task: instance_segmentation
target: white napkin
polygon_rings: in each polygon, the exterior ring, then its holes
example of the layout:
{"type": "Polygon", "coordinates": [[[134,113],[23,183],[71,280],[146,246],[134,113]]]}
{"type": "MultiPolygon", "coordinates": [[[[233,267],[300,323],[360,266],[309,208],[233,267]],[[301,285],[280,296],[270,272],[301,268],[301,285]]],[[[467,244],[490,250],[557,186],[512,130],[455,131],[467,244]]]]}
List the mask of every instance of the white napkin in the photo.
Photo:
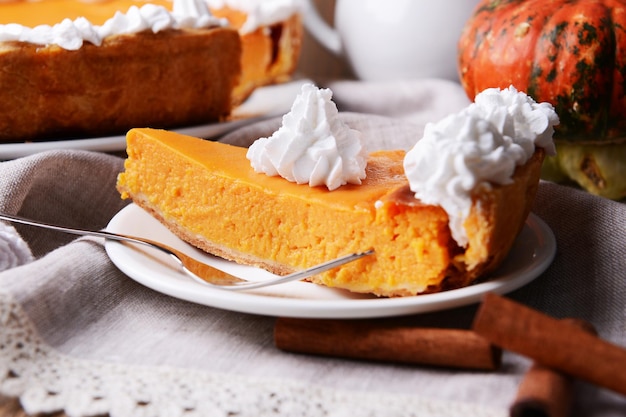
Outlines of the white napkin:
{"type": "Polygon", "coordinates": [[[31,262],[34,258],[27,244],[26,243],[12,226],[0,222],[0,271],[6,270],[12,268],[31,262]]]}
{"type": "MultiPolygon", "coordinates": [[[[151,290],[125,276],[110,261],[100,241],[19,226],[15,226],[37,259],[31,263],[0,272],[0,347],[0,394],[18,398],[30,413],[63,411],[74,417],[108,414],[114,417],[184,415],[190,417],[211,415],[328,417],[333,415],[442,417],[447,416],[505,416],[529,361],[505,351],[502,368],[496,372],[472,372],[325,358],[280,352],[272,344],[273,318],[227,311],[178,300],[151,290]]],[[[551,183],[541,182],[533,210],[554,231],[559,249],[554,262],[541,277],[508,296],[555,317],[580,317],[594,324],[603,338],[626,347],[626,272],[624,252],[626,241],[626,205],[551,183]]],[[[101,228],[126,204],[115,189],[115,178],[122,169],[122,159],[100,153],[61,151],[0,163],[0,209],[41,220],[87,228],[101,228]]],[[[336,98],[342,102],[344,122],[364,130],[370,146],[403,147],[418,138],[423,125],[418,120],[426,113],[434,115],[428,104],[435,100],[444,108],[454,109],[461,91],[460,85],[439,96],[421,95],[417,84],[408,87],[421,99],[409,104],[398,84],[374,85],[363,83],[337,88],[336,98]],[[385,109],[385,101],[391,108],[402,102],[401,119],[371,114],[375,110],[385,109]],[[357,113],[347,103],[372,104],[357,113]]],[[[626,398],[590,385],[576,384],[574,416],[624,416],[626,398]]],[[[472,321],[475,305],[445,311],[390,319],[406,325],[467,327],[472,321]]],[[[278,118],[250,126],[223,137],[223,141],[244,146],[281,124],[278,118]]]]}
{"type": "Polygon", "coordinates": [[[465,92],[459,83],[442,79],[420,79],[416,80],[407,80],[372,82],[365,83],[358,81],[331,81],[327,85],[333,92],[334,100],[340,110],[386,116],[412,123],[421,128],[427,123],[437,121],[451,113],[456,112],[467,106],[470,102],[465,92]]]}

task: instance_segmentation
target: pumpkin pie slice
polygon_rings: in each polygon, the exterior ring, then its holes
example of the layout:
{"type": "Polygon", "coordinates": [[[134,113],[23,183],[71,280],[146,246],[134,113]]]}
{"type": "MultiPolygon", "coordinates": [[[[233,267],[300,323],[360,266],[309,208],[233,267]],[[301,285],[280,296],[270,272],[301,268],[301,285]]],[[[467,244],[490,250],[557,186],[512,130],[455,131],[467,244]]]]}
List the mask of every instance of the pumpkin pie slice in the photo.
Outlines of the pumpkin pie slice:
{"type": "Polygon", "coordinates": [[[127,158],[124,171],[119,175],[117,187],[121,194],[149,212],[183,240],[208,252],[239,263],[258,266],[279,274],[285,274],[350,253],[373,248],[376,254],[311,278],[312,282],[361,293],[371,293],[381,296],[405,296],[442,291],[468,285],[496,268],[504,259],[525,222],[538,185],[543,150],[538,148],[525,165],[517,167],[510,184],[479,188],[473,193],[471,213],[465,222],[469,244],[461,248],[451,236],[447,214],[441,207],[421,203],[410,190],[403,168],[404,151],[381,151],[370,154],[366,170],[367,176],[360,185],[345,185],[333,191],[321,186],[301,185],[255,172],[246,157],[247,149],[186,136],[165,130],[133,129],[127,135],[127,158]]]}

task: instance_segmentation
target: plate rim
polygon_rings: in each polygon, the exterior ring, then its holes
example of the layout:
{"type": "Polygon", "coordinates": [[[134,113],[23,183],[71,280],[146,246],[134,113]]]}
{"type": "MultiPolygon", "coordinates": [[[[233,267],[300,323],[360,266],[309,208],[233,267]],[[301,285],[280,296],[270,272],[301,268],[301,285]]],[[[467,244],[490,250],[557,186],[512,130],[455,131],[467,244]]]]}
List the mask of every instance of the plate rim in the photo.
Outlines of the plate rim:
{"type": "MultiPolygon", "coordinates": [[[[234,292],[211,288],[194,281],[181,272],[172,270],[165,274],[167,281],[157,281],[149,271],[142,271],[124,261],[129,257],[138,260],[144,255],[133,249],[118,242],[107,240],[104,248],[112,262],[120,271],[133,280],[162,294],[183,300],[215,308],[251,314],[301,318],[327,318],[344,319],[377,318],[417,314],[445,310],[478,303],[485,293],[490,292],[506,294],[528,284],[540,276],[551,265],[556,253],[556,240],[552,231],[546,223],[534,213],[530,213],[524,227],[540,244],[535,248],[532,261],[515,277],[504,276],[458,289],[437,293],[406,297],[354,299],[350,298],[337,300],[293,298],[260,294],[252,292],[234,292]]],[[[106,230],[114,232],[121,232],[120,228],[128,218],[139,224],[138,216],[146,216],[155,221],[146,211],[131,203],[117,213],[108,224],[106,230]]],[[[188,247],[192,250],[196,250],[165,229],[158,233],[168,233],[168,238],[188,247]]],[[[317,285],[309,283],[291,283],[283,285],[317,285]]],[[[144,237],[152,236],[149,231],[144,237]]]]}

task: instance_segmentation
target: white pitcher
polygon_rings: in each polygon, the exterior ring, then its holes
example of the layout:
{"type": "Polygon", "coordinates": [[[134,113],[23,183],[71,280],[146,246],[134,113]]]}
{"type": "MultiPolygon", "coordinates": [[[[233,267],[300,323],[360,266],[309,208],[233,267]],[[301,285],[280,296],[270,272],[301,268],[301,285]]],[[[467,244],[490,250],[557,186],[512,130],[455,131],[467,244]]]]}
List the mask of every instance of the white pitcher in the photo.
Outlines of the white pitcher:
{"type": "Polygon", "coordinates": [[[336,55],[345,56],[358,78],[365,80],[390,80],[432,77],[458,80],[457,63],[457,44],[463,28],[467,20],[471,15],[479,0],[336,0],[334,21],[335,28],[330,27],[319,15],[312,0],[305,0],[304,24],[308,32],[327,49],[336,55]]]}

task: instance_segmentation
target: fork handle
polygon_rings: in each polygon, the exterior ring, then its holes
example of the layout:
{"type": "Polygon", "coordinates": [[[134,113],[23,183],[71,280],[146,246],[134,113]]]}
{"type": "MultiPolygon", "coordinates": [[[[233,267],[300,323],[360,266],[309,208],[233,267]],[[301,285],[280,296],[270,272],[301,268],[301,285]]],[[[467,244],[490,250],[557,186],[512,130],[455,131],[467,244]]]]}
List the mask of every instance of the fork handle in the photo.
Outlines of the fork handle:
{"type": "Polygon", "coordinates": [[[0,220],[1,220],[43,228],[76,235],[99,237],[112,240],[120,241],[124,241],[152,246],[149,243],[138,237],[114,233],[102,230],[100,231],[85,229],[80,229],[69,227],[56,225],[41,221],[37,221],[3,213],[0,213],[0,220]]]}

